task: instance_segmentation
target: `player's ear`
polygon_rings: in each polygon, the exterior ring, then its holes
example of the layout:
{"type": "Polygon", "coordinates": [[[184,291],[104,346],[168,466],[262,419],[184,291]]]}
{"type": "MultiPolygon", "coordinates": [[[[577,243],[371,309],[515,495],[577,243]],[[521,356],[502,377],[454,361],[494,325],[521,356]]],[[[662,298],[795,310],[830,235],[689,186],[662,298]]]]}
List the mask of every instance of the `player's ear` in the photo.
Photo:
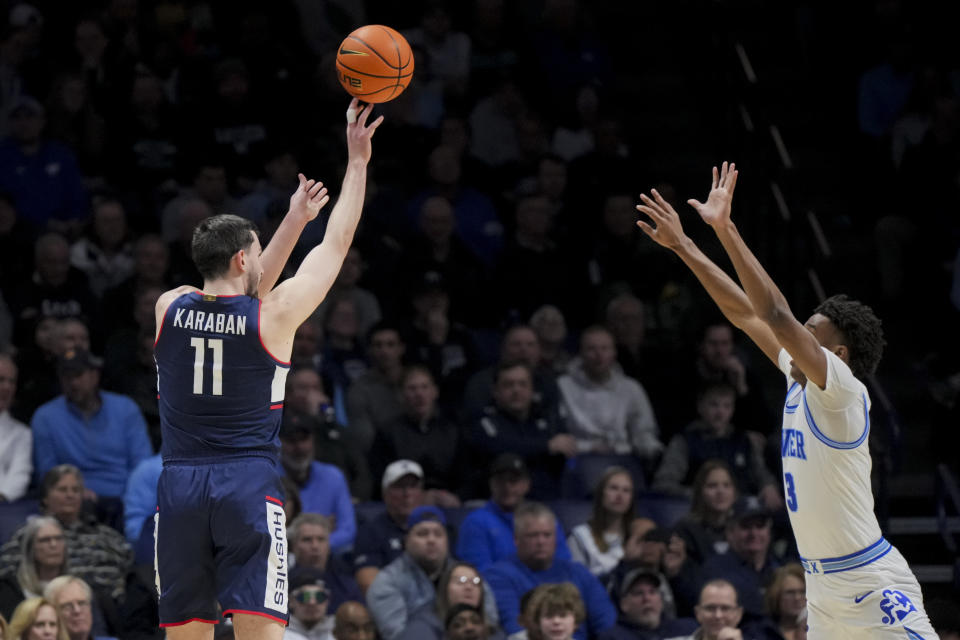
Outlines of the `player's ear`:
{"type": "Polygon", "coordinates": [[[834,346],[833,352],[842,360],[846,363],[849,363],[849,359],[850,355],[849,350],[846,345],[841,345],[834,346]]]}

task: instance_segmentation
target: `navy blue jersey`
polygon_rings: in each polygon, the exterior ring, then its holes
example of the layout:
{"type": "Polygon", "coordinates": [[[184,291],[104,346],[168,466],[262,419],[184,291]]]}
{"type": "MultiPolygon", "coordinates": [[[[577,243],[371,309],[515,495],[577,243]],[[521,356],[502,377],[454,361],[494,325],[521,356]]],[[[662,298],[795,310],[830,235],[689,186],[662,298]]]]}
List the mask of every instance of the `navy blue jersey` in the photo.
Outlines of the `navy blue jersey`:
{"type": "Polygon", "coordinates": [[[195,291],[183,294],[172,302],[166,311],[155,347],[155,355],[158,371],[158,393],[162,435],[161,453],[165,461],[265,453],[275,458],[279,450],[278,435],[289,363],[277,360],[267,351],[261,340],[259,322],[260,300],[249,296],[214,296],[195,291]]]}

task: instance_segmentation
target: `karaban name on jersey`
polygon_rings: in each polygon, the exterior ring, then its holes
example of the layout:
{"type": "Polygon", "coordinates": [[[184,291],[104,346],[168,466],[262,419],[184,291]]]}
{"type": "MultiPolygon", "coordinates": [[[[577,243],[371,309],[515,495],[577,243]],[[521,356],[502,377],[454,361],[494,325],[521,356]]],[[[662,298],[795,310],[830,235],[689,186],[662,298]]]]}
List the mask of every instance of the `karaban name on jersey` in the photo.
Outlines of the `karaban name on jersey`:
{"type": "Polygon", "coordinates": [[[260,300],[249,296],[211,296],[194,290],[177,297],[166,310],[155,346],[155,357],[158,373],[158,394],[162,436],[161,452],[165,461],[231,457],[254,454],[266,455],[275,459],[279,450],[279,434],[286,378],[291,364],[276,359],[266,349],[260,335],[260,300]]]}
{"type": "Polygon", "coordinates": [[[882,537],[875,514],[870,478],[872,463],[868,447],[870,399],[865,386],[852,373],[847,365],[832,352],[823,349],[827,362],[827,381],[824,389],[809,381],[804,387],[790,377],[791,357],[784,349],[779,354],[779,364],[787,379],[788,388],[784,405],[781,446],[786,504],[801,556],[808,558],[838,558],[867,548],[882,537]]]}

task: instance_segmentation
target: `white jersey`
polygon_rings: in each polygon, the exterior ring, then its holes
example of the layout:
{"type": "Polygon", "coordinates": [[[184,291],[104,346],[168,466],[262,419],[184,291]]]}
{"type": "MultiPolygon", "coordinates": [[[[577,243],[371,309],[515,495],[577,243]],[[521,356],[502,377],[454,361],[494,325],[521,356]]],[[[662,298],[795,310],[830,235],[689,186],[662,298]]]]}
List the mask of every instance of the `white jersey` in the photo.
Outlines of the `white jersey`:
{"type": "Polygon", "coordinates": [[[882,535],[875,513],[870,479],[872,463],[868,445],[870,399],[864,384],[857,379],[846,364],[832,352],[823,349],[828,364],[825,389],[809,381],[803,388],[790,375],[792,357],[783,349],[779,355],[779,366],[787,377],[787,397],[784,407],[781,448],[786,504],[801,556],[812,559],[839,559],[877,544],[882,535]]]}

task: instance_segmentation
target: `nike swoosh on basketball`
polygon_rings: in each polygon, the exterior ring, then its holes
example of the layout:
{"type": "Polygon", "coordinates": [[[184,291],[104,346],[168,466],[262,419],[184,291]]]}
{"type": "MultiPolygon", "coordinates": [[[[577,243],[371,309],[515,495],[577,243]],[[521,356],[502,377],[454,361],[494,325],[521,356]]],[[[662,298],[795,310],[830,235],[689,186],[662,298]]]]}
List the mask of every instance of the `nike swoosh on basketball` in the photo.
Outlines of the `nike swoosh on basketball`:
{"type": "Polygon", "coordinates": [[[346,49],[341,47],[339,53],[342,55],[360,55],[365,56],[369,53],[359,51],[346,49]]]}
{"type": "Polygon", "coordinates": [[[874,592],[872,590],[854,598],[855,603],[859,604],[862,601],[871,594],[874,592]]]}

